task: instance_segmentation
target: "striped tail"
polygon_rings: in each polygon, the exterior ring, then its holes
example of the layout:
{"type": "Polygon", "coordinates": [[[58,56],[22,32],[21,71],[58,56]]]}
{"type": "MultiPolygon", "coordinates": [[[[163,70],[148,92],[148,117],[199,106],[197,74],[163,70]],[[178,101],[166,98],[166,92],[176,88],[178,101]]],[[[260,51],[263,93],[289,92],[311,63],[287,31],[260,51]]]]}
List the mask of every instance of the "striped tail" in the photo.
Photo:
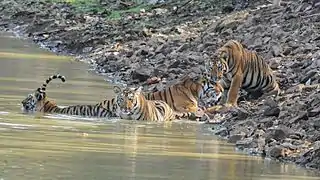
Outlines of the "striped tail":
{"type": "Polygon", "coordinates": [[[37,91],[38,93],[36,98],[39,100],[43,99],[44,98],[44,94],[46,90],[47,85],[54,79],[58,79],[57,78],[61,79],[62,82],[65,82],[66,81],[64,76],[61,76],[60,74],[56,74],[51,76],[42,84],[42,86],[37,89],[37,91]]]}

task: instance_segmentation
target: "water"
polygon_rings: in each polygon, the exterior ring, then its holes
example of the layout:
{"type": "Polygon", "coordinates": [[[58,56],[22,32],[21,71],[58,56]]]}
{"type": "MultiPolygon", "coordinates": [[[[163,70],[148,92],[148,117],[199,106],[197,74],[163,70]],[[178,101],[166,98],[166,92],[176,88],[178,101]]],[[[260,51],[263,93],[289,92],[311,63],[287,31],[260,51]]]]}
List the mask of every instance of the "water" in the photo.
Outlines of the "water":
{"type": "Polygon", "coordinates": [[[97,119],[87,119],[71,118],[67,116],[49,115],[42,117],[37,117],[20,113],[20,101],[29,93],[39,86],[48,76],[58,72],[66,76],[67,80],[64,84],[58,80],[51,82],[47,89],[48,96],[61,105],[82,104],[91,104],[99,102],[104,98],[112,97],[112,87],[107,85],[101,76],[96,75],[87,71],[88,65],[72,61],[69,57],[56,56],[26,41],[13,38],[11,34],[1,32],[0,37],[0,142],[0,180],[31,179],[111,179],[131,179],[141,180],[164,179],[183,180],[231,179],[257,179],[261,180],[274,179],[286,179],[290,180],[305,179],[319,179],[319,174],[291,164],[284,164],[262,159],[258,157],[247,156],[242,153],[234,151],[234,146],[218,140],[208,130],[207,126],[194,123],[187,123],[179,121],[171,123],[151,123],[120,120],[105,121],[97,119]]]}

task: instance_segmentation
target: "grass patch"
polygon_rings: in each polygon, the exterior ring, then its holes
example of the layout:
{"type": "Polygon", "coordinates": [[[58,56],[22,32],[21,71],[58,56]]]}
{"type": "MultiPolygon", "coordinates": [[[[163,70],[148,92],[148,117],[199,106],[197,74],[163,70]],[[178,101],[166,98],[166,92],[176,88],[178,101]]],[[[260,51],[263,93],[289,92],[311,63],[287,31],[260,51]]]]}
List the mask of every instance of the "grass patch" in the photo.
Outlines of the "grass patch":
{"type": "Polygon", "coordinates": [[[110,3],[110,6],[106,5],[101,5],[98,0],[51,0],[51,2],[66,2],[71,4],[75,7],[78,12],[85,13],[99,14],[106,17],[108,19],[120,19],[124,14],[129,13],[139,13],[141,9],[149,10],[152,6],[147,4],[142,0],[135,0],[135,5],[130,7],[129,8],[120,10],[112,9],[112,5],[110,3]]]}
{"type": "Polygon", "coordinates": [[[152,7],[144,4],[142,4],[134,7],[132,7],[131,8],[124,10],[116,10],[112,11],[110,15],[109,14],[108,18],[113,19],[117,19],[121,18],[122,15],[128,13],[139,13],[141,9],[145,9],[146,11],[150,9],[152,7]]]}

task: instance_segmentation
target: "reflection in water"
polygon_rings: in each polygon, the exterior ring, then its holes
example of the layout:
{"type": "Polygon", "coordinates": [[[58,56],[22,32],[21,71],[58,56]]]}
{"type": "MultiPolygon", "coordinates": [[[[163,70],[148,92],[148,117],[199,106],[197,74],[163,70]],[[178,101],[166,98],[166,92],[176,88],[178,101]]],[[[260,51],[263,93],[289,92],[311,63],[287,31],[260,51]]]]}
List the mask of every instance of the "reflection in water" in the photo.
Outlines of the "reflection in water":
{"type": "Polygon", "coordinates": [[[29,93],[41,84],[44,79],[53,74],[58,72],[67,77],[66,83],[55,81],[49,85],[47,91],[49,97],[55,99],[59,105],[86,104],[92,104],[112,96],[112,90],[101,78],[86,71],[87,65],[69,60],[65,57],[59,57],[38,48],[33,45],[18,39],[8,38],[7,34],[0,34],[0,137],[1,141],[0,156],[0,179],[109,179],[129,179],[140,180],[163,179],[183,180],[234,179],[256,179],[260,180],[273,179],[318,179],[319,174],[290,164],[282,164],[257,157],[246,156],[241,153],[234,152],[234,146],[216,140],[205,125],[180,121],[164,123],[153,123],[118,120],[109,121],[98,119],[82,119],[59,115],[47,115],[43,117],[37,117],[20,113],[20,101],[29,93]]]}

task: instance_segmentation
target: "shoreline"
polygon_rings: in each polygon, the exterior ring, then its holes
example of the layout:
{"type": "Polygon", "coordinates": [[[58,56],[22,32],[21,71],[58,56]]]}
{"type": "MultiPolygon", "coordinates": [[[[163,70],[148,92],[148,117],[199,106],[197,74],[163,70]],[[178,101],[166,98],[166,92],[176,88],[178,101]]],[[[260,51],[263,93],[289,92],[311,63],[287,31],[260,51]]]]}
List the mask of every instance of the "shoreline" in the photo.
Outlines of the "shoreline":
{"type": "MultiPolygon", "coordinates": [[[[169,82],[191,72],[201,72],[204,67],[203,61],[210,59],[210,55],[227,40],[233,38],[242,41],[249,49],[256,50],[268,62],[278,78],[280,86],[285,94],[275,99],[269,98],[257,100],[243,101],[238,103],[241,111],[235,113],[217,114],[214,119],[224,119],[219,125],[212,125],[214,134],[234,144],[236,148],[248,153],[268,157],[286,162],[292,162],[305,167],[320,170],[320,124],[320,47],[318,47],[320,30],[317,28],[319,5],[305,2],[301,3],[290,3],[284,7],[276,8],[269,6],[253,10],[247,9],[240,11],[221,15],[221,12],[210,12],[210,9],[197,9],[197,7],[188,7],[187,12],[178,14],[172,14],[171,7],[158,8],[148,11],[124,15],[121,20],[107,20],[98,15],[82,14],[76,11],[74,7],[66,3],[51,3],[34,1],[26,2],[19,0],[6,0],[0,4],[0,29],[6,31],[11,30],[43,47],[58,54],[72,56],[79,60],[84,61],[96,69],[96,73],[114,77],[116,82],[123,82],[133,85],[144,83],[148,79],[153,77],[166,78],[169,82]]],[[[158,88],[155,84],[147,86],[149,89],[158,88]]]]}

